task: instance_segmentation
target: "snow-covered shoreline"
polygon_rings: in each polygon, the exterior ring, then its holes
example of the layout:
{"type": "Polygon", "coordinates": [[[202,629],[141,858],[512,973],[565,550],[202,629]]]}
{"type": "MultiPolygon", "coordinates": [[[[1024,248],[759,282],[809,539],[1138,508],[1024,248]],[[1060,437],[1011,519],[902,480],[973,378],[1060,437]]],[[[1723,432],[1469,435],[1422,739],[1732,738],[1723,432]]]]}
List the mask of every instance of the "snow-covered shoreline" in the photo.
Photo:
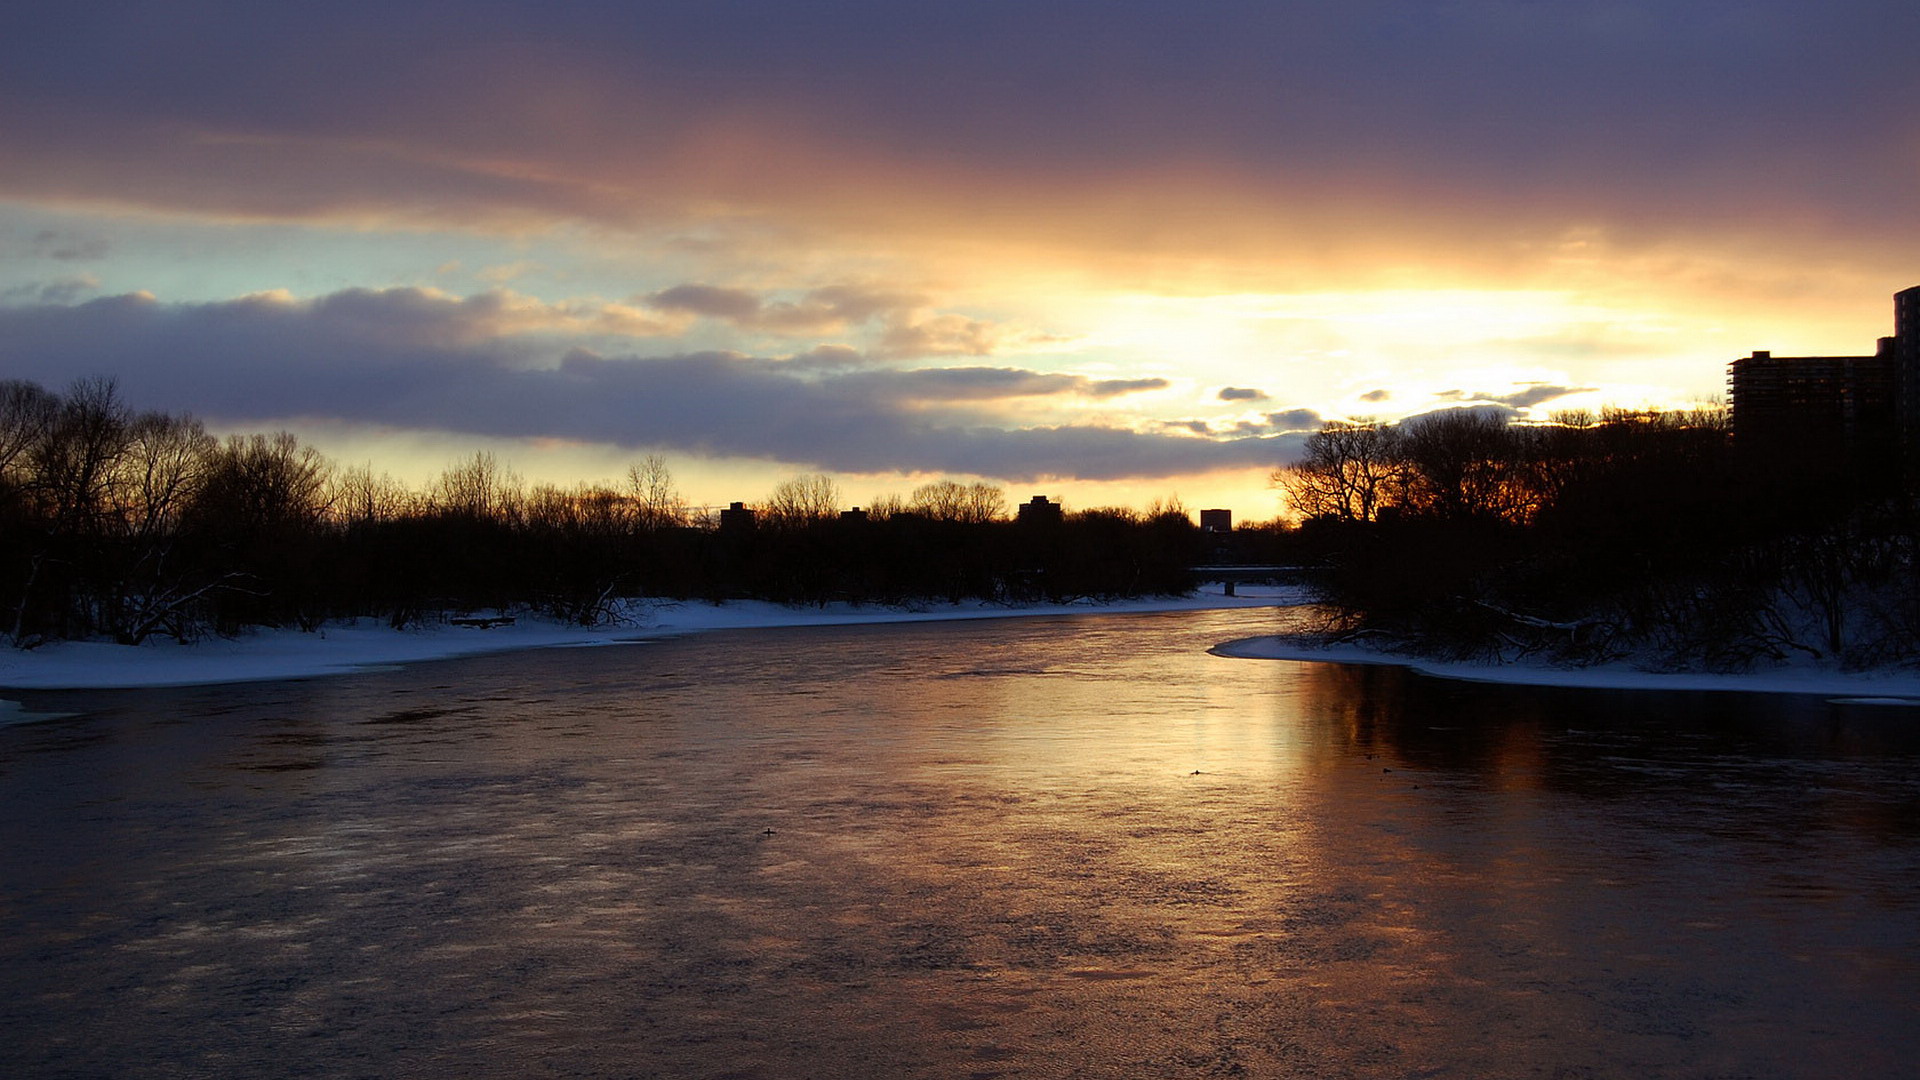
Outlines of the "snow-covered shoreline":
{"type": "Polygon", "coordinates": [[[1920,707],[1920,671],[1841,672],[1815,668],[1790,668],[1735,674],[1652,672],[1621,664],[1577,668],[1516,664],[1486,664],[1438,661],[1350,644],[1322,644],[1311,639],[1271,635],[1234,640],[1209,650],[1223,657],[1327,663],[1401,666],[1432,677],[1472,681],[1588,689],[1690,691],[1725,691],[1814,695],[1851,703],[1920,707]]]}
{"type": "Polygon", "coordinates": [[[449,624],[397,631],[372,618],[330,625],[320,631],[264,630],[234,639],[216,639],[185,645],[163,640],[133,647],[99,642],[55,642],[30,651],[0,650],[0,687],[25,690],[142,688],[317,677],[373,667],[529,649],[633,644],[663,637],[714,630],[918,622],[1082,614],[1118,614],[1287,606],[1307,600],[1299,590],[1280,587],[1240,587],[1238,596],[1226,597],[1216,585],[1187,597],[1022,606],[930,603],[913,609],[839,604],[822,607],[790,607],[756,600],[721,603],[634,601],[623,625],[585,628],[521,616],[511,624],[484,629],[449,624]]]}
{"type": "MultiPolygon", "coordinates": [[[[1216,584],[1188,597],[1023,606],[931,603],[910,609],[879,606],[790,607],[762,601],[738,601],[720,604],[650,600],[633,602],[622,625],[586,628],[522,616],[511,624],[484,629],[446,624],[397,631],[372,618],[333,624],[320,631],[264,630],[235,639],[214,639],[183,646],[166,640],[132,647],[99,642],[59,642],[29,651],[0,650],[0,686],[12,690],[124,689],[312,678],[374,668],[498,652],[640,644],[659,638],[717,630],[926,622],[1088,614],[1119,614],[1284,607],[1311,602],[1301,589],[1243,586],[1230,598],[1216,584]]],[[[1823,696],[1852,702],[1920,707],[1920,671],[1850,673],[1804,667],[1738,674],[1652,672],[1621,664],[1581,668],[1439,661],[1350,644],[1327,645],[1310,638],[1268,635],[1225,642],[1209,651],[1228,658],[1402,666],[1433,678],[1573,688],[1789,693],[1823,696]]]]}

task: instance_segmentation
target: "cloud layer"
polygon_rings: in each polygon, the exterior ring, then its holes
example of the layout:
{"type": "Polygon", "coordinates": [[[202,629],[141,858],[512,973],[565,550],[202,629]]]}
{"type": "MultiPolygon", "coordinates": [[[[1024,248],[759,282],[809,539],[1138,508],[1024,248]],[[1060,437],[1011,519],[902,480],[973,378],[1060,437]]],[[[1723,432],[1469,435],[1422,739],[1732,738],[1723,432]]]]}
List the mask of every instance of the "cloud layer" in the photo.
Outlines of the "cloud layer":
{"type": "Polygon", "coordinates": [[[603,308],[540,304],[495,293],[460,299],[417,289],[345,290],[306,302],[269,294],[210,304],[165,305],[141,295],[115,296],[78,305],[0,308],[0,360],[8,374],[59,386],[76,373],[116,374],[128,398],[143,406],[189,411],[220,421],[260,424],[300,417],[511,438],[550,438],[773,460],[849,472],[921,471],[976,474],[1010,480],[1155,478],[1276,463],[1292,449],[1290,441],[1255,437],[1209,439],[1153,434],[1093,423],[1013,424],[998,408],[1014,400],[1102,401],[1167,387],[1160,378],[1101,379],[1004,367],[878,368],[857,364],[843,367],[714,351],[661,355],[603,355],[575,345],[557,355],[542,330],[600,326],[611,317],[603,308]]]}
{"type": "MultiPolygon", "coordinates": [[[[1094,11],[1077,5],[853,3],[803,7],[763,0],[721,5],[366,3],[344,0],[321,9],[235,4],[101,4],[11,13],[0,52],[0,196],[132,205],[242,218],[361,219],[517,228],[560,222],[772,221],[831,229],[1085,245],[1116,251],[1305,252],[1307,242],[1455,250],[1488,265],[1553,259],[1552,240],[1574,227],[1601,228],[1628,244],[1681,235],[1799,232],[1887,254],[1910,249],[1920,225],[1885,213],[1911,193],[1920,10],[1901,0],[1719,0],[1588,3],[1224,0],[1170,18],[1164,3],[1116,0],[1094,11]]],[[[798,321],[858,318],[822,297],[819,308],[737,310],[732,317],[798,321]]]]}

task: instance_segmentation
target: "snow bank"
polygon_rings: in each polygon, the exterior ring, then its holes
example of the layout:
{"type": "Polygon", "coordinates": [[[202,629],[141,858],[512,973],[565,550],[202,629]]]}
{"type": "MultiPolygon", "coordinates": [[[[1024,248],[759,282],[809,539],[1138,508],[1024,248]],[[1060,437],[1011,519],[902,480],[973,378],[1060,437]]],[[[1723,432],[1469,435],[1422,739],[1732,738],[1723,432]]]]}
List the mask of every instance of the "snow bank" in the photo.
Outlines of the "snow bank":
{"type": "MultiPolygon", "coordinates": [[[[0,649],[0,686],[25,689],[121,688],[186,685],[312,677],[368,667],[536,648],[629,645],[664,636],[722,629],[915,622],[1092,613],[1105,614],[1280,606],[1305,602],[1303,593],[1290,588],[1241,586],[1237,597],[1225,597],[1216,585],[1189,597],[1011,607],[984,603],[928,604],[909,609],[869,606],[789,607],[755,600],[719,604],[630,601],[624,625],[585,628],[521,616],[513,624],[486,628],[446,625],[396,631],[377,619],[332,624],[317,633],[267,629],[235,639],[216,639],[183,646],[170,641],[131,646],[94,642],[59,642],[28,651],[0,649]]],[[[0,724],[10,721],[0,702],[0,724]]]]}
{"type": "Polygon", "coordinates": [[[1577,688],[1688,691],[1732,691],[1821,695],[1842,703],[1920,707],[1920,673],[1901,671],[1850,673],[1812,668],[1787,668],[1743,674],[1680,673],[1649,672],[1623,664],[1578,668],[1434,661],[1352,645],[1322,645],[1306,639],[1266,636],[1231,641],[1209,650],[1217,655],[1237,658],[1404,666],[1427,676],[1474,681],[1577,688]]]}

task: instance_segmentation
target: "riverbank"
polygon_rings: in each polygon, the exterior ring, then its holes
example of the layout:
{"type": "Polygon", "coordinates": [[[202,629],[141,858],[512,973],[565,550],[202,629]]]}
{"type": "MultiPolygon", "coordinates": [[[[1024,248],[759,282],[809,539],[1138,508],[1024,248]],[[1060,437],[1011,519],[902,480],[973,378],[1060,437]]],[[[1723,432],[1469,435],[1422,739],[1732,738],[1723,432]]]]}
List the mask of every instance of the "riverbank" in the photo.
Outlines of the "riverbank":
{"type": "Polygon", "coordinates": [[[484,628],[446,624],[397,630],[374,618],[331,624],[314,633],[270,628],[232,639],[216,638],[185,645],[163,640],[132,647],[102,642],[56,642],[31,650],[0,650],[0,687],[20,689],[107,689],[209,684],[316,677],[365,668],[528,649],[630,645],[665,636],[718,630],[1092,614],[1115,614],[1286,606],[1307,601],[1300,589],[1241,586],[1231,598],[1216,584],[1185,597],[1013,606],[982,603],[930,603],[910,608],[837,604],[820,607],[791,607],[760,601],[720,603],[630,600],[616,625],[581,627],[521,615],[510,624],[484,628]]]}
{"type": "Polygon", "coordinates": [[[1401,666],[1432,677],[1483,682],[1575,688],[1684,691],[1723,691],[1817,695],[1852,703],[1920,707],[1920,672],[1905,670],[1846,672],[1810,667],[1787,667],[1735,674],[1648,671],[1623,663],[1574,668],[1514,663],[1490,664],[1439,661],[1351,644],[1324,644],[1308,638],[1265,636],[1229,641],[1209,651],[1216,655],[1233,658],[1401,666]]]}

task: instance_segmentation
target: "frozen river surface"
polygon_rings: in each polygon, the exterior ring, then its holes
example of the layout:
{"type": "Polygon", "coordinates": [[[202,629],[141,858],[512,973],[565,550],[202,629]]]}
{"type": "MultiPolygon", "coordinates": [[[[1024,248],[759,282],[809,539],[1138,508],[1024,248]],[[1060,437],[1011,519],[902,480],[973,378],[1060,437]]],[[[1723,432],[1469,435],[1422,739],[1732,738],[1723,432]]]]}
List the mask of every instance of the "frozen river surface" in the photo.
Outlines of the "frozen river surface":
{"type": "Polygon", "coordinates": [[[300,682],[150,691],[24,694],[26,709],[75,715],[0,729],[0,1075],[12,1077],[1579,1077],[1892,1077],[1920,1072],[1920,711],[1777,696],[1550,690],[1433,681],[1393,669],[1222,659],[1208,645],[1273,630],[1284,613],[1204,612],[718,634],[629,646],[492,656],[300,682]]]}

